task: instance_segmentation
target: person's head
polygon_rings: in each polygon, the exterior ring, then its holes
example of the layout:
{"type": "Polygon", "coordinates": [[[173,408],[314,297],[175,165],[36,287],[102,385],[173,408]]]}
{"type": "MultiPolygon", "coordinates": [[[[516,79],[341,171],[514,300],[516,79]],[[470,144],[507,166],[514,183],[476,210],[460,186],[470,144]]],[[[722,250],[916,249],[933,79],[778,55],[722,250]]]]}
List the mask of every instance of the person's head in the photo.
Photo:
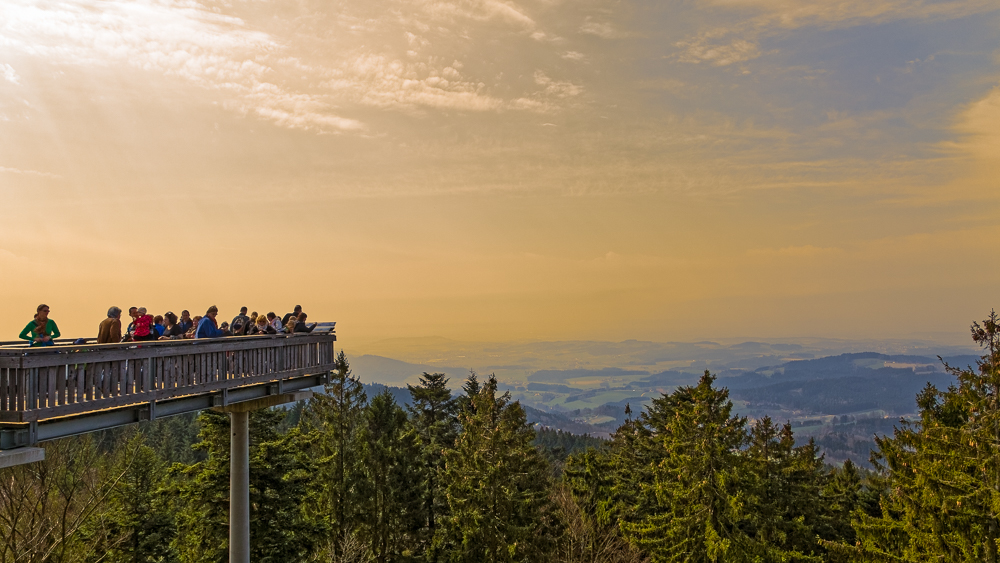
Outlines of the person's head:
{"type": "Polygon", "coordinates": [[[218,314],[218,310],[217,306],[214,305],[209,307],[205,315],[214,320],[217,314],[218,314]]]}
{"type": "Polygon", "coordinates": [[[139,307],[137,310],[137,315],[140,316],[145,316],[147,313],[147,309],[144,307],[139,307]]]}
{"type": "Polygon", "coordinates": [[[153,322],[158,325],[163,323],[164,317],[160,315],[158,315],[154,317],[153,322]]]}
{"type": "Polygon", "coordinates": [[[264,316],[258,316],[256,320],[256,325],[259,327],[266,327],[268,324],[267,318],[264,316]]]}
{"type": "Polygon", "coordinates": [[[193,319],[194,324],[197,325],[197,323],[204,317],[200,316],[195,316],[193,319]]]}
{"type": "Polygon", "coordinates": [[[186,319],[190,318],[190,314],[188,310],[182,310],[181,317],[181,319],[186,319]]]}
{"type": "Polygon", "coordinates": [[[220,327],[220,329],[225,330],[229,327],[229,323],[227,322],[223,322],[220,327]]]}
{"type": "Polygon", "coordinates": [[[134,319],[138,317],[138,308],[134,307],[130,307],[129,310],[129,316],[133,318],[134,319]]]}
{"type": "Polygon", "coordinates": [[[294,308],[294,312],[297,314],[301,312],[302,308],[302,306],[300,305],[296,305],[294,308]]]}
{"type": "Polygon", "coordinates": [[[241,315],[246,315],[248,310],[248,308],[244,306],[245,307],[241,307],[240,312],[241,315]]]}
{"type": "Polygon", "coordinates": [[[258,312],[255,311],[250,314],[250,318],[253,319],[257,319],[258,317],[258,312]]]}
{"type": "Polygon", "coordinates": [[[308,316],[307,315],[305,312],[301,312],[298,316],[298,321],[303,322],[305,322],[306,321],[308,316]]]}
{"type": "Polygon", "coordinates": [[[167,312],[164,316],[167,322],[168,326],[172,326],[177,324],[178,320],[177,316],[171,312],[167,312]]]}
{"type": "Polygon", "coordinates": [[[50,309],[46,304],[40,304],[36,310],[36,319],[47,320],[50,309]]]}
{"type": "Polygon", "coordinates": [[[107,314],[108,318],[119,319],[121,315],[122,310],[116,306],[109,307],[107,314]]]}
{"type": "Polygon", "coordinates": [[[273,312],[268,312],[266,316],[267,319],[271,321],[272,321],[276,318],[276,314],[273,312]]]}

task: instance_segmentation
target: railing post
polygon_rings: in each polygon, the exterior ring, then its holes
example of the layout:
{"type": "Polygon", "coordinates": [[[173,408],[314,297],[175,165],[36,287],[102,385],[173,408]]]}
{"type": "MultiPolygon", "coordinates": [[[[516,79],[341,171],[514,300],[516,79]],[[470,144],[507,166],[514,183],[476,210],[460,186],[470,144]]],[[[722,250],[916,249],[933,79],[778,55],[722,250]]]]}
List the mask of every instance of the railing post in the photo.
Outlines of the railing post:
{"type": "Polygon", "coordinates": [[[145,362],[141,382],[142,388],[140,393],[149,393],[152,389],[151,382],[152,384],[152,374],[155,367],[155,359],[151,358],[147,358],[145,362]]]}
{"type": "Polygon", "coordinates": [[[25,411],[36,409],[38,408],[37,401],[38,400],[39,372],[39,368],[31,368],[29,374],[27,385],[27,402],[25,406],[25,411]]]}

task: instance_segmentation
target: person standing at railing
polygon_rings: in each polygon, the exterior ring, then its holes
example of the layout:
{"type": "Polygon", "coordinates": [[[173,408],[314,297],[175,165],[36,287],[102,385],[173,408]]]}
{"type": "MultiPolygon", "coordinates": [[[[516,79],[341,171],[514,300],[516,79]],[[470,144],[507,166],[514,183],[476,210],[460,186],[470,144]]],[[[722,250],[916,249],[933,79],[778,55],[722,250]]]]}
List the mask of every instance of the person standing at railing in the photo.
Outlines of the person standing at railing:
{"type": "Polygon", "coordinates": [[[132,320],[127,326],[126,333],[121,341],[124,342],[129,342],[133,341],[135,326],[135,321],[139,316],[137,307],[130,307],[128,311],[128,315],[132,320]]]}
{"type": "Polygon", "coordinates": [[[302,305],[296,305],[291,313],[287,313],[282,317],[281,322],[283,326],[287,325],[290,319],[294,321],[297,320],[298,316],[302,311],[302,305]]]}
{"type": "Polygon", "coordinates": [[[160,336],[160,340],[176,339],[184,337],[185,331],[178,322],[177,316],[173,313],[168,311],[164,316],[166,324],[164,331],[160,336]]]}
{"type": "Polygon", "coordinates": [[[318,323],[314,323],[311,325],[306,325],[307,315],[305,312],[300,312],[297,319],[293,321],[294,323],[292,332],[297,333],[311,333],[316,327],[318,323]]]}
{"type": "Polygon", "coordinates": [[[214,304],[206,311],[206,316],[201,319],[197,327],[195,335],[195,339],[212,338],[217,338],[225,336],[225,332],[216,326],[216,317],[218,313],[218,309],[214,304]]]}
{"type": "Polygon", "coordinates": [[[28,341],[30,346],[50,346],[54,345],[54,339],[60,337],[61,334],[54,320],[47,318],[50,311],[48,305],[42,304],[37,307],[37,313],[33,321],[29,322],[19,335],[19,338],[28,341]]]}
{"type": "Polygon", "coordinates": [[[257,317],[255,324],[251,328],[249,334],[254,335],[272,335],[277,333],[274,327],[270,324],[265,316],[262,315],[257,317]]]}
{"type": "Polygon", "coordinates": [[[97,340],[97,344],[116,343],[120,342],[122,337],[121,330],[121,323],[120,318],[123,310],[113,305],[107,312],[107,318],[99,324],[97,340]]]}
{"type": "Polygon", "coordinates": [[[194,321],[192,319],[188,310],[182,310],[180,318],[178,321],[178,324],[181,328],[184,333],[191,329],[195,327],[196,320],[200,320],[200,317],[194,321]]]}
{"type": "Polygon", "coordinates": [[[153,330],[151,333],[156,335],[157,339],[163,335],[166,328],[164,324],[164,317],[161,315],[156,315],[153,320],[153,330]]]}
{"type": "Polygon", "coordinates": [[[133,324],[133,332],[132,336],[134,341],[152,341],[159,339],[159,334],[153,327],[153,316],[148,314],[146,307],[141,307],[137,309],[137,315],[133,324]]]}
{"type": "Polygon", "coordinates": [[[281,322],[281,319],[277,317],[274,312],[268,312],[266,317],[270,325],[275,331],[275,333],[280,333],[284,332],[284,328],[281,322]]]}
{"type": "Polygon", "coordinates": [[[187,339],[194,339],[196,334],[197,328],[200,322],[203,317],[195,315],[197,316],[193,317],[192,324],[189,328],[184,334],[182,338],[187,339]]]}
{"type": "Polygon", "coordinates": [[[247,315],[248,308],[244,306],[240,308],[240,313],[235,317],[229,325],[229,327],[234,335],[241,335],[245,334],[247,328],[249,328],[249,323],[250,319],[247,315]]]}

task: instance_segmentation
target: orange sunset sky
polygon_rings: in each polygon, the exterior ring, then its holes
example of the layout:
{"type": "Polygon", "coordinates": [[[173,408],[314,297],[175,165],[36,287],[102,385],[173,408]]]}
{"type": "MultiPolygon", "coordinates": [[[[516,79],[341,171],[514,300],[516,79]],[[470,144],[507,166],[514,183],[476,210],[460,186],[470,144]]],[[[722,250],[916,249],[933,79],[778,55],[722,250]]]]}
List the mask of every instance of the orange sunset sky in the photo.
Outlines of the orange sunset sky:
{"type": "Polygon", "coordinates": [[[43,301],[66,336],[92,336],[109,305],[200,313],[214,303],[228,320],[240,305],[281,314],[301,302],[313,320],[336,320],[342,342],[421,336],[497,341],[521,339],[691,340],[733,337],[937,338],[967,342],[967,326],[1000,304],[1000,5],[994,0],[618,0],[226,0],[3,0],[0,14],[0,340],[12,340],[43,301]]]}

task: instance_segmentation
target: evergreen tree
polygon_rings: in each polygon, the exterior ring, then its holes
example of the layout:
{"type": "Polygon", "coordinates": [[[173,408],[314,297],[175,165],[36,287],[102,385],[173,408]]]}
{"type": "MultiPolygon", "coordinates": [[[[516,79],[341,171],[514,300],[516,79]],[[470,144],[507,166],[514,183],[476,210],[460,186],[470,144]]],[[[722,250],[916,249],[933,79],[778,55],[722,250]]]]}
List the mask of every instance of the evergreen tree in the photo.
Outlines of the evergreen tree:
{"type": "Polygon", "coordinates": [[[565,521],[568,529],[560,544],[561,560],[594,563],[640,561],[644,559],[640,552],[624,540],[619,529],[620,515],[614,492],[615,486],[614,455],[610,447],[601,450],[593,449],[570,456],[566,462],[562,485],[571,494],[573,503],[563,500],[560,504],[561,519],[565,521]]]}
{"type": "Polygon", "coordinates": [[[362,384],[353,374],[345,354],[341,350],[336,359],[336,368],[331,374],[331,383],[326,386],[325,393],[315,395],[302,413],[303,429],[309,433],[310,453],[317,466],[318,493],[307,509],[313,517],[325,521],[329,531],[328,544],[323,550],[338,557],[341,553],[341,547],[352,538],[361,518],[362,494],[360,484],[364,479],[360,433],[363,422],[363,413],[367,398],[362,384]]]}
{"type": "Polygon", "coordinates": [[[481,391],[482,387],[478,379],[478,374],[473,370],[471,370],[462,388],[463,394],[456,399],[458,412],[462,412],[474,408],[472,399],[481,391]]]}
{"type": "Polygon", "coordinates": [[[176,554],[171,546],[175,533],[174,517],[162,489],[167,472],[167,466],[151,447],[145,445],[146,437],[143,433],[131,431],[121,437],[108,456],[111,460],[111,471],[117,478],[95,517],[89,520],[82,535],[88,538],[84,542],[94,544],[87,561],[106,561],[114,563],[147,563],[176,561],[176,554]]]}
{"type": "Polygon", "coordinates": [[[409,409],[413,426],[419,438],[420,456],[422,467],[422,491],[425,533],[424,540],[432,538],[437,526],[437,519],[447,508],[440,482],[445,451],[453,447],[457,434],[456,403],[447,385],[448,381],[444,374],[438,373],[429,374],[425,372],[420,378],[420,386],[407,385],[412,399],[409,409]]]}
{"type": "Polygon", "coordinates": [[[994,311],[988,319],[972,326],[972,339],[986,351],[975,369],[959,369],[946,365],[946,369],[956,377],[957,384],[942,392],[929,384],[917,398],[921,420],[912,423],[902,422],[892,436],[875,439],[878,449],[872,456],[873,463],[882,474],[882,514],[876,518],[856,510],[854,523],[859,543],[851,552],[861,561],[998,561],[1000,537],[1000,320],[994,311]]]}
{"type": "MultiPolygon", "coordinates": [[[[297,429],[282,436],[276,431],[286,412],[278,409],[265,409],[250,413],[250,509],[251,561],[282,563],[303,560],[315,545],[320,528],[304,516],[301,508],[310,494],[309,478],[315,471],[302,453],[301,437],[297,429]]],[[[175,465],[173,473],[178,481],[176,493],[178,534],[173,544],[182,561],[195,562],[214,561],[222,563],[228,560],[230,457],[230,423],[228,415],[212,411],[204,411],[198,418],[201,429],[196,447],[207,454],[206,459],[189,466],[175,465]]]]}
{"type": "Polygon", "coordinates": [[[154,449],[158,457],[168,463],[180,463],[191,464],[203,459],[203,453],[191,447],[198,441],[199,428],[196,421],[198,413],[188,413],[180,415],[163,418],[147,423],[140,423],[139,427],[146,437],[146,445],[154,449]]]}
{"type": "MultiPolygon", "coordinates": [[[[621,523],[625,537],[652,556],[654,561],[745,561],[761,558],[759,546],[748,534],[741,521],[746,518],[746,497],[736,488],[741,478],[739,452],[746,444],[745,419],[731,414],[732,406],[726,389],[717,389],[712,385],[715,379],[707,370],[697,385],[680,388],[672,394],[655,399],[639,419],[641,428],[636,429],[635,444],[646,466],[642,481],[630,485],[636,490],[634,504],[626,508],[630,517],[621,523]]],[[[620,475],[628,468],[620,466],[620,475]]]]}
{"type": "Polygon", "coordinates": [[[374,398],[365,410],[361,437],[364,478],[362,495],[364,499],[360,529],[361,535],[367,539],[376,562],[400,561],[410,557],[422,524],[422,505],[419,450],[416,431],[409,425],[405,411],[397,405],[389,392],[385,390],[374,398]]]}
{"type": "Polygon", "coordinates": [[[744,502],[744,510],[735,512],[744,520],[743,527],[752,537],[755,542],[747,544],[763,558],[772,560],[819,561],[824,551],[817,542],[817,531],[826,520],[827,508],[820,493],[828,475],[823,471],[823,461],[812,439],[805,446],[795,447],[790,423],[777,427],[768,416],[753,425],[750,431],[748,447],[742,452],[738,498],[744,502]]]}
{"type": "Polygon", "coordinates": [[[826,510],[826,519],[821,524],[820,537],[823,538],[822,544],[827,548],[830,561],[850,561],[853,549],[845,546],[855,546],[857,539],[855,531],[851,524],[852,517],[856,512],[871,517],[876,517],[882,513],[879,505],[880,493],[869,485],[870,479],[866,478],[853,462],[847,459],[842,467],[831,469],[822,494],[826,510]]]}
{"type": "Polygon", "coordinates": [[[460,413],[461,433],[454,448],[445,453],[444,483],[451,514],[441,520],[434,544],[435,553],[449,561],[465,563],[482,562],[545,561],[553,539],[554,521],[548,494],[549,484],[548,469],[541,455],[532,445],[534,433],[518,403],[511,403],[507,393],[497,397],[497,381],[492,377],[469,400],[469,406],[460,413]]]}

